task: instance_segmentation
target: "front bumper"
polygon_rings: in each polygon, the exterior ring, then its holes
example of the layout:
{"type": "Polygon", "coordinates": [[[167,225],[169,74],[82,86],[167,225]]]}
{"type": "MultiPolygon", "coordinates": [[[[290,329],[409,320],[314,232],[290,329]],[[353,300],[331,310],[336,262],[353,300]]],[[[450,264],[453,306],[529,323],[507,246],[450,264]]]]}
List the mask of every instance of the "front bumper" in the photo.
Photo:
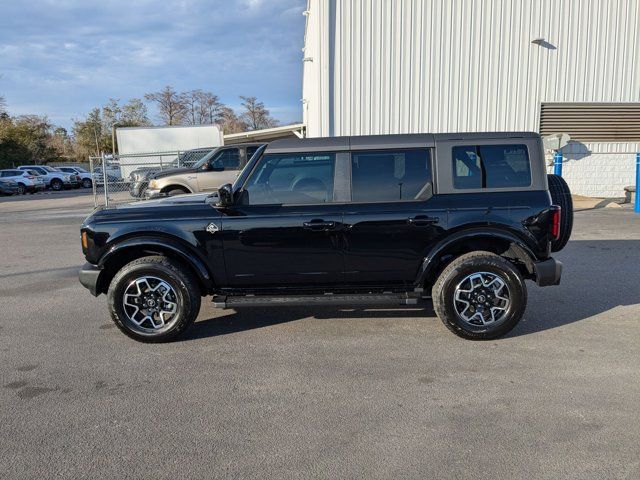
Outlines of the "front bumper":
{"type": "Polygon", "coordinates": [[[135,198],[143,198],[145,194],[148,184],[148,182],[144,181],[135,181],[130,184],[130,189],[129,191],[131,196],[135,198]]]}
{"type": "Polygon", "coordinates": [[[562,263],[550,257],[549,259],[541,262],[534,262],[534,267],[536,279],[536,283],[540,286],[545,286],[558,285],[560,282],[563,267],[562,263]]]}
{"type": "Polygon", "coordinates": [[[98,287],[102,271],[96,266],[90,263],[85,263],[79,272],[79,280],[82,285],[90,291],[93,296],[99,296],[98,287]]]}
{"type": "Polygon", "coordinates": [[[161,195],[160,189],[157,189],[147,188],[144,193],[145,200],[146,199],[152,199],[159,198],[161,195]]]}

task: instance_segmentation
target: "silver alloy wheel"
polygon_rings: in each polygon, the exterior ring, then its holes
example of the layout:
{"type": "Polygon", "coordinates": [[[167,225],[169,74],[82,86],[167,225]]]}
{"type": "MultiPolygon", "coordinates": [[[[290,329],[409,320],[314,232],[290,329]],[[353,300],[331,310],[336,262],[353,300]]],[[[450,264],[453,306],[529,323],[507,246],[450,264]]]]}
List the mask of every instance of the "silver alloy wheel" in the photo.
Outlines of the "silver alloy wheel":
{"type": "Polygon", "coordinates": [[[136,328],[145,333],[157,333],[168,329],[177,317],[177,295],[172,286],[162,279],[151,276],[143,276],[132,281],[127,287],[123,295],[123,307],[128,320],[132,322],[136,328]]]}
{"type": "Polygon", "coordinates": [[[510,291],[505,281],[498,274],[487,272],[477,272],[467,276],[456,286],[454,296],[454,307],[459,317],[466,322],[475,326],[493,325],[503,321],[510,306],[510,291]]]}

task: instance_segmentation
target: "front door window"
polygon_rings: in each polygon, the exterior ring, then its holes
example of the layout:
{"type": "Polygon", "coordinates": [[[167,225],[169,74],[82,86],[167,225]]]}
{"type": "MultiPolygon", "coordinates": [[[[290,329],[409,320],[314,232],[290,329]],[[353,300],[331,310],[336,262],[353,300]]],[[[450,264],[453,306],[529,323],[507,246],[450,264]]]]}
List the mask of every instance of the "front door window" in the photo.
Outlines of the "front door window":
{"type": "Polygon", "coordinates": [[[333,201],[333,187],[335,164],[335,153],[324,153],[310,154],[277,154],[265,155],[246,183],[242,197],[242,203],[250,205],[287,204],[294,205],[317,204],[329,203],[333,201]]]}

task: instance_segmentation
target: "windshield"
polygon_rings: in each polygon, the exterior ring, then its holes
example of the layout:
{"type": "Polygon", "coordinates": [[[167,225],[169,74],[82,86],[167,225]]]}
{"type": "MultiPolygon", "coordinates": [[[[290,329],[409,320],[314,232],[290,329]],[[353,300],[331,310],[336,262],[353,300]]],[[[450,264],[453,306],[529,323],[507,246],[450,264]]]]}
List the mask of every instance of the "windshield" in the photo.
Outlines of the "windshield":
{"type": "Polygon", "coordinates": [[[88,171],[81,167],[73,167],[77,172],[86,173],[88,173],[88,171]]]}
{"type": "Polygon", "coordinates": [[[236,192],[244,183],[256,164],[259,160],[267,146],[266,144],[259,147],[254,153],[247,163],[245,167],[237,178],[233,185],[233,191],[236,192]]]}
{"type": "Polygon", "coordinates": [[[51,172],[59,172],[60,170],[53,168],[49,166],[45,166],[41,167],[48,171],[51,172]]]}

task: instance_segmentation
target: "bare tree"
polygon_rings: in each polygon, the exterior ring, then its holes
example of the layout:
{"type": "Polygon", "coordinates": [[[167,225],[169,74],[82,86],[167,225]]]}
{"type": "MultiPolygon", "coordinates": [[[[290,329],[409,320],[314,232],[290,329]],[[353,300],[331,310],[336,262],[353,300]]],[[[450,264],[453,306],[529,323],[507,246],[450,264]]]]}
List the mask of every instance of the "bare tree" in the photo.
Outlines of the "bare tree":
{"type": "Polygon", "coordinates": [[[200,99],[200,110],[203,121],[203,123],[211,124],[220,122],[222,118],[222,114],[224,106],[220,101],[218,96],[210,92],[203,92],[203,93],[200,99]]]}
{"type": "Polygon", "coordinates": [[[6,101],[4,96],[0,95],[0,113],[5,113],[6,111],[6,105],[7,107],[6,101]]]}
{"type": "Polygon", "coordinates": [[[182,94],[183,99],[186,110],[185,120],[187,124],[194,125],[219,123],[221,119],[222,108],[224,107],[217,96],[210,92],[197,89],[186,92],[182,94]]]}
{"type": "Polygon", "coordinates": [[[219,117],[219,123],[222,127],[224,134],[239,133],[247,130],[247,124],[230,108],[226,106],[222,106],[221,111],[219,117]]]}
{"type": "Polygon", "coordinates": [[[172,86],[167,86],[160,91],[145,94],[144,98],[148,101],[155,102],[158,108],[159,117],[164,124],[169,125],[178,125],[182,124],[187,114],[187,109],[185,102],[184,95],[176,92],[172,86]]]}
{"type": "Polygon", "coordinates": [[[239,96],[243,101],[241,105],[244,109],[240,116],[250,130],[254,130],[274,127],[278,125],[278,121],[270,116],[270,112],[265,107],[263,102],[258,101],[256,97],[251,97],[239,96]]]}
{"type": "Polygon", "coordinates": [[[132,98],[122,106],[121,115],[119,122],[120,126],[146,126],[150,125],[147,107],[140,98],[132,98]]]}
{"type": "Polygon", "coordinates": [[[185,110],[185,123],[192,125],[198,125],[202,123],[201,119],[200,108],[200,96],[202,95],[203,91],[199,89],[195,89],[181,94],[182,99],[185,110]]]}

